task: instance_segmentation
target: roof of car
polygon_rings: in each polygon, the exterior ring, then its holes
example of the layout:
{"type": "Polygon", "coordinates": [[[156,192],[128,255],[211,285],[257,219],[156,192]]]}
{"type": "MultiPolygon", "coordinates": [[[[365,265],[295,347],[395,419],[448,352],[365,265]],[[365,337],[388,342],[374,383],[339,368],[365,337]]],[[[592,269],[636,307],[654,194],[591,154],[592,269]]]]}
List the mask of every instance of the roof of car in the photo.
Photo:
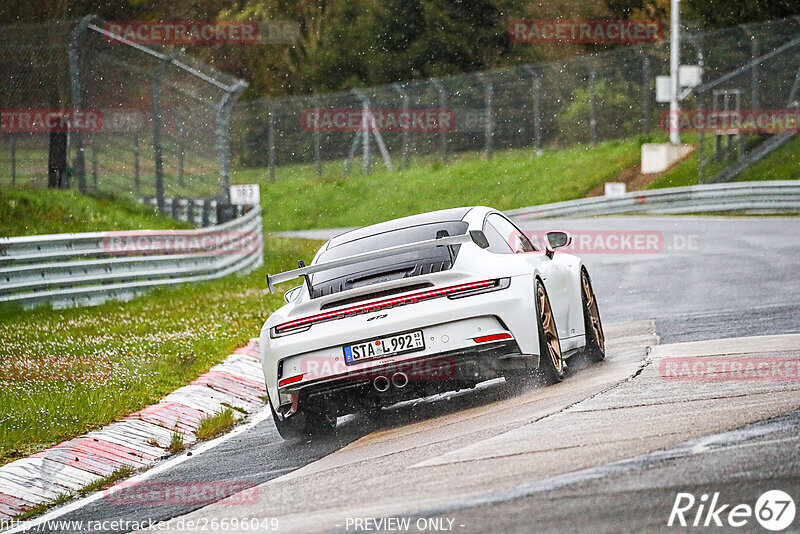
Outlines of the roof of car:
{"type": "Polygon", "coordinates": [[[372,236],[402,228],[417,226],[440,222],[451,221],[461,221],[473,207],[460,207],[428,212],[391,220],[349,231],[339,235],[331,239],[328,244],[328,249],[359,239],[372,236]]]}

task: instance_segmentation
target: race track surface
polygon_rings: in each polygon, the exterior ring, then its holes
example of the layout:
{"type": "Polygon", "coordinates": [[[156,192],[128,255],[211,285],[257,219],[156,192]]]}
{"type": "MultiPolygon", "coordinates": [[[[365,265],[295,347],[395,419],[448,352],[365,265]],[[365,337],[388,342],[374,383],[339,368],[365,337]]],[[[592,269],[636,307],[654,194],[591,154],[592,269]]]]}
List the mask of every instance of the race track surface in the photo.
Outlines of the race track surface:
{"type": "MultiPolygon", "coordinates": [[[[61,516],[59,520],[125,519],[142,520],[186,519],[277,517],[285,532],[394,530],[391,524],[364,522],[384,518],[412,518],[411,532],[421,517],[427,531],[480,532],[675,530],[666,523],[677,492],[719,494],[724,503],[753,503],[765,489],[784,489],[800,504],[798,441],[800,383],[796,380],[665,380],[663,363],[678,358],[798,359],[800,334],[800,318],[800,220],[791,218],[651,217],[620,217],[581,220],[539,220],[519,223],[535,236],[546,229],[565,229],[575,233],[577,250],[591,273],[611,344],[607,361],[583,368],[574,363],[564,383],[517,394],[497,380],[470,391],[397,406],[375,421],[360,415],[343,419],[335,438],[305,443],[280,441],[269,418],[226,442],[150,479],[163,482],[235,480],[259,484],[257,501],[244,504],[123,506],[100,499],[61,516]],[[637,237],[654,246],[621,252],[609,250],[616,242],[635,244],[637,237]]],[[[747,531],[761,531],[752,517],[747,531]]]]}

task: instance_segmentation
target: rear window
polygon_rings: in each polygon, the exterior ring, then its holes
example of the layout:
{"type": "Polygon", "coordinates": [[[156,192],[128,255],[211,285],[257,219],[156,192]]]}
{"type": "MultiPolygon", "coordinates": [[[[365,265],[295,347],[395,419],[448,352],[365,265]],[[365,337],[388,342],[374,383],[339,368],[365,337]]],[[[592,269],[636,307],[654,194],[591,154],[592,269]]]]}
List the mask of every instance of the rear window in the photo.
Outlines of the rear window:
{"type": "MultiPolygon", "coordinates": [[[[435,247],[427,250],[401,254],[387,258],[359,263],[314,274],[311,278],[313,290],[312,297],[326,295],[349,289],[386,281],[446,270],[452,266],[450,254],[447,247],[435,247]]],[[[444,221],[440,222],[402,228],[345,242],[321,253],[316,262],[320,263],[372,251],[436,238],[438,233],[445,232],[450,236],[461,235],[467,233],[468,223],[461,221],[444,221]]]]}

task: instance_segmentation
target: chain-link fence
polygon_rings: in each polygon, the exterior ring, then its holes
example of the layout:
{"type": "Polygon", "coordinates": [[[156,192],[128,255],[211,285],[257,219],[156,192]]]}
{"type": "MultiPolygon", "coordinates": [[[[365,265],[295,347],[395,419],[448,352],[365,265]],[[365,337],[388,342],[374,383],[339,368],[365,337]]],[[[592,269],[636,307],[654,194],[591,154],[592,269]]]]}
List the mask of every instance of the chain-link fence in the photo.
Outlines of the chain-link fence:
{"type": "MultiPolygon", "coordinates": [[[[408,166],[412,159],[438,158],[445,163],[460,152],[483,151],[490,157],[495,150],[530,147],[537,151],[549,146],[576,143],[589,143],[644,134],[666,133],[665,114],[669,105],[655,102],[656,76],[669,74],[669,41],[617,48],[613,50],[545,64],[523,65],[511,68],[321,95],[263,99],[239,103],[234,111],[236,168],[267,167],[273,179],[277,167],[299,165],[303,172],[348,171],[359,167],[367,173],[377,164],[394,169],[408,166]],[[308,127],[308,110],[322,110],[334,114],[338,111],[383,113],[387,108],[401,114],[403,110],[435,109],[453,112],[455,127],[397,131],[393,129],[308,127]]],[[[701,65],[703,82],[714,80],[793,40],[800,29],[800,19],[792,18],[702,32],[685,29],[681,52],[682,64],[701,65]]],[[[784,77],[791,69],[778,73],[765,63],[761,72],[748,71],[753,81],[754,106],[762,105],[774,89],[770,77],[784,77]]],[[[696,98],[689,97],[683,106],[696,107],[696,98]]]]}
{"type": "MultiPolygon", "coordinates": [[[[800,37],[795,33],[793,38],[760,56],[747,61],[742,66],[698,87],[693,91],[692,100],[697,110],[695,115],[704,115],[706,127],[698,128],[698,177],[700,182],[721,182],[729,180],[750,165],[761,159],[797,134],[800,124],[800,37]]],[[[696,119],[689,124],[701,122],[696,119]]]]}
{"type": "Polygon", "coordinates": [[[226,195],[230,169],[229,125],[232,106],[247,84],[196,60],[171,47],[133,43],[107,31],[102,20],[88,17],[76,22],[0,27],[4,50],[0,63],[0,105],[4,112],[3,149],[0,155],[0,181],[13,184],[40,186],[46,184],[92,191],[155,197],[163,210],[165,196],[211,197],[226,195]],[[83,127],[73,118],[68,127],[48,131],[35,121],[64,112],[85,113],[95,121],[83,127]],[[67,155],[64,169],[57,166],[59,149],[67,155]]]}
{"type": "MultiPolygon", "coordinates": [[[[3,128],[0,155],[0,183],[43,185],[49,181],[90,191],[94,190],[154,197],[208,197],[226,194],[231,161],[237,170],[268,167],[271,178],[279,166],[295,166],[303,172],[369,172],[377,166],[400,169],[420,160],[449,161],[462,152],[484,151],[489,158],[497,150],[528,147],[537,152],[551,146],[664,133],[666,105],[655,101],[655,77],[668,74],[668,42],[630,46],[555,62],[402,83],[345,92],[236,102],[245,84],[171,48],[126,42],[105,31],[102,21],[89,17],[77,22],[0,27],[5,53],[0,57],[1,107],[5,110],[69,108],[98,111],[102,116],[102,128],[66,132],[61,143],[49,132],[3,128]],[[316,119],[337,110],[367,118],[414,116],[433,110],[441,113],[432,126],[393,128],[327,127],[316,119]],[[62,170],[49,168],[59,146],[66,146],[68,166],[62,170]]],[[[682,40],[681,63],[701,65],[704,84],[684,100],[683,108],[714,107],[714,92],[735,95],[747,108],[786,107],[796,77],[797,47],[788,45],[800,32],[800,19],[793,18],[703,32],[686,29],[682,40]]],[[[713,143],[700,144],[701,172],[713,176],[705,150],[713,143]]],[[[754,142],[745,138],[745,150],[754,142]]]]}

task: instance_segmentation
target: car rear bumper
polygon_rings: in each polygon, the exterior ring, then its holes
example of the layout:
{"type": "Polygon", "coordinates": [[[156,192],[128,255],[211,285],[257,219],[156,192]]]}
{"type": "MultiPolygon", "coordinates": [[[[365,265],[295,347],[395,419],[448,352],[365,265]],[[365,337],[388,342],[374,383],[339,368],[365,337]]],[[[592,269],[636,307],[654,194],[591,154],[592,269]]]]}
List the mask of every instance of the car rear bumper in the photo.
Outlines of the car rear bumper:
{"type": "Polygon", "coordinates": [[[478,382],[499,377],[510,371],[537,368],[539,359],[538,355],[521,354],[518,344],[513,339],[489,343],[478,347],[463,348],[436,354],[429,354],[386,364],[380,364],[339,375],[280,387],[281,398],[292,400],[276,408],[279,417],[288,417],[308,406],[342,415],[391,404],[411,398],[417,398],[445,391],[472,387],[478,382]],[[374,384],[382,377],[388,381],[387,391],[379,391],[374,384]],[[406,383],[400,388],[393,380],[399,373],[405,375],[406,383]]]}

